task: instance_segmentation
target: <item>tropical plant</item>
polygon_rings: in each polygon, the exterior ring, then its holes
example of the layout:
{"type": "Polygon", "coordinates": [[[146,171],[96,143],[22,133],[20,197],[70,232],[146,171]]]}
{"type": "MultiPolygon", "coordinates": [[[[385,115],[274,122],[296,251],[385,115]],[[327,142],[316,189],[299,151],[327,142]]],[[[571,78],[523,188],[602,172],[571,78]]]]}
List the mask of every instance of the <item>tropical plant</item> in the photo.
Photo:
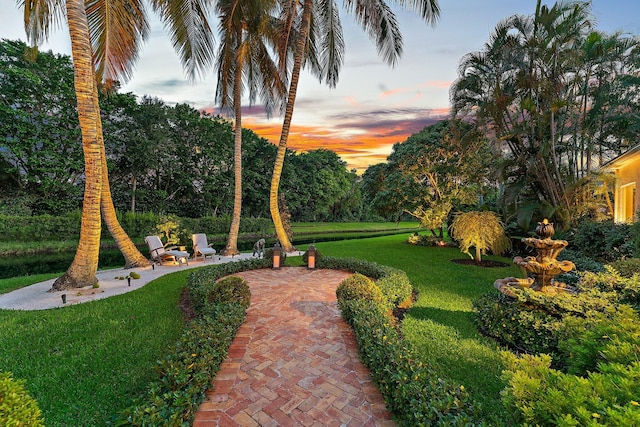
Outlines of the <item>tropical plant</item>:
{"type": "Polygon", "coordinates": [[[454,220],[450,227],[450,235],[460,244],[460,250],[470,256],[477,263],[481,263],[483,254],[486,254],[488,250],[497,255],[501,255],[511,248],[511,242],[504,232],[504,225],[497,214],[491,211],[472,211],[458,214],[454,220]],[[475,247],[475,255],[471,254],[470,249],[475,247]]]}
{"type": "MultiPolygon", "coordinates": [[[[293,56],[293,63],[287,97],[284,119],[271,181],[269,205],[277,237],[281,243],[284,251],[292,251],[293,247],[283,226],[278,203],[278,193],[287,146],[300,74],[303,64],[310,66],[313,73],[332,87],[336,85],[344,54],[344,44],[342,30],[337,6],[334,0],[322,2],[311,0],[298,1],[290,0],[280,0],[281,9],[280,24],[282,37],[277,54],[283,72],[289,62],[289,54],[293,56]]],[[[354,13],[357,21],[375,42],[379,53],[387,63],[393,65],[402,53],[402,37],[395,15],[384,1],[370,3],[345,1],[345,5],[348,11],[354,13]]],[[[418,12],[425,21],[434,23],[440,13],[437,0],[422,0],[412,2],[396,1],[400,5],[409,7],[418,12]]]]}
{"type": "Polygon", "coordinates": [[[637,111],[638,40],[618,34],[607,36],[593,31],[590,2],[555,3],[551,8],[538,2],[533,16],[514,15],[500,22],[481,51],[468,54],[461,60],[459,78],[452,87],[451,93],[454,115],[459,118],[472,118],[492,141],[506,153],[500,168],[502,179],[506,184],[503,200],[505,210],[525,223],[522,212],[535,213],[542,217],[550,213],[555,215],[554,222],[567,229],[584,210],[578,207],[588,198],[593,197],[593,188],[588,178],[594,167],[625,150],[629,146],[628,137],[635,132],[628,115],[630,111],[637,111]],[[597,153],[597,160],[592,158],[592,153],[597,153]]]}
{"type": "Polygon", "coordinates": [[[215,97],[223,109],[233,108],[235,121],[234,132],[234,199],[233,216],[226,246],[222,251],[223,255],[234,255],[238,253],[237,242],[241,216],[242,198],[242,115],[241,103],[243,88],[243,75],[248,82],[250,103],[254,101],[259,92],[262,98],[268,114],[274,102],[283,97],[285,90],[285,86],[271,57],[270,50],[276,47],[277,35],[271,13],[276,5],[275,0],[247,1],[237,0],[217,1],[218,14],[220,18],[220,33],[221,40],[218,61],[218,84],[215,97]]]}

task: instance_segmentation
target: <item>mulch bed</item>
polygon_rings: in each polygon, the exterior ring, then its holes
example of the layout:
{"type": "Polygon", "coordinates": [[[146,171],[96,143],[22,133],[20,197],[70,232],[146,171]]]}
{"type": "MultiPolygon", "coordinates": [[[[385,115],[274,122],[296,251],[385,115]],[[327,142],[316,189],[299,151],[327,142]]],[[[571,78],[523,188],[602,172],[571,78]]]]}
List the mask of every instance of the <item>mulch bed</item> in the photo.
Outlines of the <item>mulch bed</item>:
{"type": "Polygon", "coordinates": [[[489,260],[483,260],[479,263],[476,263],[474,259],[466,258],[464,259],[452,259],[451,262],[458,264],[467,265],[471,265],[488,268],[504,267],[508,267],[510,265],[501,261],[489,260]]]}

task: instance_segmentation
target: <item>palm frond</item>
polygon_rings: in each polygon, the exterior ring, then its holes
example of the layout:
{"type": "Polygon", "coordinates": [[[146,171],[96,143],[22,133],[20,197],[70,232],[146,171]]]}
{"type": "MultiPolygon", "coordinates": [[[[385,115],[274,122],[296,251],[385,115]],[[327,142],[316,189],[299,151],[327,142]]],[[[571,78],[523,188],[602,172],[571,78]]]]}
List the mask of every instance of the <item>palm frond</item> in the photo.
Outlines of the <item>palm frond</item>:
{"type": "Polygon", "coordinates": [[[215,47],[213,34],[209,25],[207,14],[211,0],[150,0],[153,8],[159,15],[170,35],[171,41],[179,56],[189,79],[194,79],[198,76],[204,76],[209,70],[214,58],[215,47]]]}
{"type": "Polygon", "coordinates": [[[64,0],[18,0],[18,6],[23,8],[24,14],[25,31],[29,42],[34,46],[38,46],[48,39],[51,30],[56,29],[64,23],[66,17],[65,4],[64,0]]]}
{"type": "Polygon", "coordinates": [[[139,50],[149,31],[144,4],[139,0],[90,0],[85,3],[90,30],[93,53],[94,66],[97,78],[99,82],[126,81],[130,78],[133,67],[139,56],[139,50]]]}

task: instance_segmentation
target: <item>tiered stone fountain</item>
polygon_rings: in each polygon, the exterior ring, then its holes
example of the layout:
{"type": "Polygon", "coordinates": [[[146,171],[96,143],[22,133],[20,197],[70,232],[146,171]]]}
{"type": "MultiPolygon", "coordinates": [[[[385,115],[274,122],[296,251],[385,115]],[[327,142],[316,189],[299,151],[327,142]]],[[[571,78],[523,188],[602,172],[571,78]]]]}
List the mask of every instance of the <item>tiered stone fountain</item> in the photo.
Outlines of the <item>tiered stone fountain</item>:
{"type": "Polygon", "coordinates": [[[516,278],[512,277],[496,280],[493,286],[506,295],[513,296],[512,288],[516,287],[521,288],[530,288],[537,291],[552,294],[563,292],[575,292],[575,288],[554,280],[555,276],[572,270],[576,267],[571,261],[558,261],[556,258],[559,254],[569,243],[564,240],[552,240],[551,238],[555,232],[552,224],[545,219],[536,227],[536,232],[540,238],[523,238],[522,242],[527,246],[535,249],[537,253],[535,257],[531,256],[525,258],[518,256],[513,259],[514,263],[526,271],[528,278],[516,278]]]}

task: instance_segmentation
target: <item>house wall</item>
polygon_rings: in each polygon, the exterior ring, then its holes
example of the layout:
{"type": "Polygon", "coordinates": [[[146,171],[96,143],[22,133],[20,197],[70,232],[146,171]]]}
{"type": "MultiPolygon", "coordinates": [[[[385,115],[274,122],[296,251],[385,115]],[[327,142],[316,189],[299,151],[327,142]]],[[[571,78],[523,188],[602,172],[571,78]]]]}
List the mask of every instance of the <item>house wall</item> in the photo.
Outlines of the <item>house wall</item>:
{"type": "Polygon", "coordinates": [[[635,156],[635,158],[627,162],[622,166],[616,169],[617,180],[616,184],[615,201],[615,214],[614,218],[616,222],[630,222],[636,220],[638,211],[640,208],[640,196],[638,193],[640,190],[640,156],[635,156]]]}

